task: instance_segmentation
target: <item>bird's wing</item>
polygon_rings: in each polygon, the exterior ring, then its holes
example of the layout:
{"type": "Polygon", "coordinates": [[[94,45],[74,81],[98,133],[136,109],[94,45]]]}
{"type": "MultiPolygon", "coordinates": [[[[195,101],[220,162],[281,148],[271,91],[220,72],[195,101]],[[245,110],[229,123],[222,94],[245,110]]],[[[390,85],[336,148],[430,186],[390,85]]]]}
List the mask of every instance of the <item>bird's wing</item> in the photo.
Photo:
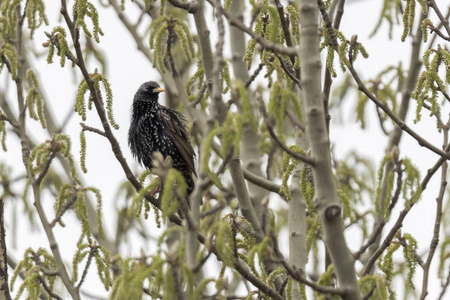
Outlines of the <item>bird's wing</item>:
{"type": "Polygon", "coordinates": [[[196,177],[197,175],[194,163],[195,152],[190,142],[189,137],[186,126],[183,121],[185,121],[184,116],[180,113],[176,111],[171,109],[166,108],[162,110],[162,120],[168,133],[171,137],[173,141],[184,160],[196,177]]]}

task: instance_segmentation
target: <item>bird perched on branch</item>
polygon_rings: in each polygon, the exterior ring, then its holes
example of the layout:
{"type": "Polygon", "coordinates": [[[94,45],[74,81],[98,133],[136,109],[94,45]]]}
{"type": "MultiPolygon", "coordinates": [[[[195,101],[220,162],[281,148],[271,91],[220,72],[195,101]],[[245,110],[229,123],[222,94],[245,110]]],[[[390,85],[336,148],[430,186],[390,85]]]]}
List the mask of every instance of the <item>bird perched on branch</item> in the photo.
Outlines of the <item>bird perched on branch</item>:
{"type": "Polygon", "coordinates": [[[158,99],[159,93],[164,91],[156,81],[149,81],[142,84],[136,92],[132,106],[131,113],[131,123],[128,134],[128,142],[132,153],[135,158],[148,169],[152,169],[152,154],[158,150],[165,158],[169,156],[173,159],[173,167],[181,172],[186,182],[188,195],[192,192],[194,185],[192,174],[196,175],[194,161],[195,153],[190,142],[189,137],[185,123],[185,117],[179,112],[159,104],[158,99]]]}

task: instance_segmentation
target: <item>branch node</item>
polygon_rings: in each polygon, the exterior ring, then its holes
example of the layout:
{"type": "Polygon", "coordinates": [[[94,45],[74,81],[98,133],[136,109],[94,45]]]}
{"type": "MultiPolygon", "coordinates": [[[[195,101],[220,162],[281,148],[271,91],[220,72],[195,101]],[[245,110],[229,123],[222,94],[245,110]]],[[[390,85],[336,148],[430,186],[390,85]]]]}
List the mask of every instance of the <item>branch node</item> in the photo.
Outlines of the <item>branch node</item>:
{"type": "Polygon", "coordinates": [[[341,208],[339,205],[335,204],[330,204],[325,210],[325,215],[326,219],[330,220],[341,215],[341,208]]]}

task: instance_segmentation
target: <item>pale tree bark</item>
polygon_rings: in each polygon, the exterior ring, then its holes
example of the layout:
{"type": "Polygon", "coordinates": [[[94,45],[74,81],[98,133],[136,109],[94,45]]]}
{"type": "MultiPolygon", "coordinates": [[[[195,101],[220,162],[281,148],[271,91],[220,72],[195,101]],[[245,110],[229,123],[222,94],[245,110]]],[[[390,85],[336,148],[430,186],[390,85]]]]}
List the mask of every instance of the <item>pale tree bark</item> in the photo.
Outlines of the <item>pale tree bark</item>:
{"type": "MultiPolygon", "coordinates": [[[[289,239],[289,261],[293,266],[302,270],[305,270],[308,259],[307,244],[307,209],[305,197],[301,191],[301,175],[303,164],[296,166],[292,175],[290,188],[291,198],[289,202],[288,227],[289,239]]],[[[306,132],[303,132],[302,135],[296,138],[296,144],[305,150],[310,148],[306,132]]],[[[293,287],[293,299],[302,299],[299,286],[296,283],[293,287]]],[[[303,91],[298,86],[297,91],[297,96],[302,107],[304,107],[303,91]]]]}
{"type": "MultiPolygon", "coordinates": [[[[289,235],[289,262],[295,267],[304,270],[307,262],[307,257],[306,236],[307,232],[306,215],[306,202],[301,192],[300,186],[301,168],[298,166],[295,170],[292,176],[292,183],[290,187],[291,199],[289,202],[288,227],[289,235]]],[[[301,299],[300,291],[298,286],[296,283],[293,287],[293,299],[301,299]]]]}
{"type": "Polygon", "coordinates": [[[331,165],[330,145],[326,123],[321,86],[321,63],[319,51],[318,3],[313,0],[298,0],[300,15],[300,35],[301,41],[299,49],[299,54],[301,65],[301,84],[303,88],[304,110],[306,117],[306,131],[311,149],[311,154],[315,162],[312,167],[315,187],[314,201],[316,209],[320,216],[324,233],[324,241],[336,270],[339,286],[345,289],[347,293],[341,298],[351,300],[361,299],[353,258],[347,246],[344,234],[344,227],[341,207],[338,203],[336,184],[331,165]]]}
{"type": "MultiPolygon", "coordinates": [[[[260,148],[260,137],[257,132],[254,131],[250,125],[244,124],[243,128],[242,137],[240,144],[240,154],[243,164],[243,168],[259,176],[262,176],[261,163],[262,154],[260,148]]],[[[246,49],[246,39],[243,31],[234,26],[229,25],[230,35],[230,43],[232,56],[231,60],[234,76],[236,80],[240,80],[244,84],[249,78],[249,76],[246,64],[243,59],[246,49]]],[[[262,188],[259,186],[249,182],[248,185],[248,189],[253,206],[254,209],[261,222],[262,215],[262,207],[261,203],[264,198],[268,197],[269,194],[267,190],[262,188]]],[[[243,20],[243,13],[245,8],[244,1],[233,1],[229,11],[233,16],[242,22],[243,20]]],[[[254,95],[250,90],[248,94],[250,103],[255,103],[254,95]]],[[[243,114],[242,108],[239,112],[243,114]]]]}

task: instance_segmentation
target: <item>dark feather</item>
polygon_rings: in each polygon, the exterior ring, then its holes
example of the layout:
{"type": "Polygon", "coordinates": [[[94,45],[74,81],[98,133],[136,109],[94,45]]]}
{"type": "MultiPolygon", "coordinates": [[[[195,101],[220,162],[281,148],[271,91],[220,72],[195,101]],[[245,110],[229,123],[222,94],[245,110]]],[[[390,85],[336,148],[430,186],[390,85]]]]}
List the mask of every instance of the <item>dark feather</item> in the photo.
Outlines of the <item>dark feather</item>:
{"type": "Polygon", "coordinates": [[[162,120],[168,130],[167,132],[171,137],[173,141],[179,152],[188,166],[195,176],[197,176],[194,163],[195,152],[190,142],[186,126],[183,122],[185,117],[180,113],[176,111],[171,109],[166,108],[162,110],[162,120]]]}
{"type": "Polygon", "coordinates": [[[195,153],[190,142],[184,116],[180,113],[176,111],[163,106],[158,103],[158,94],[163,91],[156,82],[150,81],[141,85],[135,95],[131,113],[131,123],[128,135],[128,142],[133,155],[136,159],[148,169],[152,169],[152,154],[157,151],[161,152],[164,158],[170,155],[173,161],[173,167],[182,173],[188,186],[188,195],[192,192],[194,185],[192,174],[196,175],[194,161],[195,153]]]}

